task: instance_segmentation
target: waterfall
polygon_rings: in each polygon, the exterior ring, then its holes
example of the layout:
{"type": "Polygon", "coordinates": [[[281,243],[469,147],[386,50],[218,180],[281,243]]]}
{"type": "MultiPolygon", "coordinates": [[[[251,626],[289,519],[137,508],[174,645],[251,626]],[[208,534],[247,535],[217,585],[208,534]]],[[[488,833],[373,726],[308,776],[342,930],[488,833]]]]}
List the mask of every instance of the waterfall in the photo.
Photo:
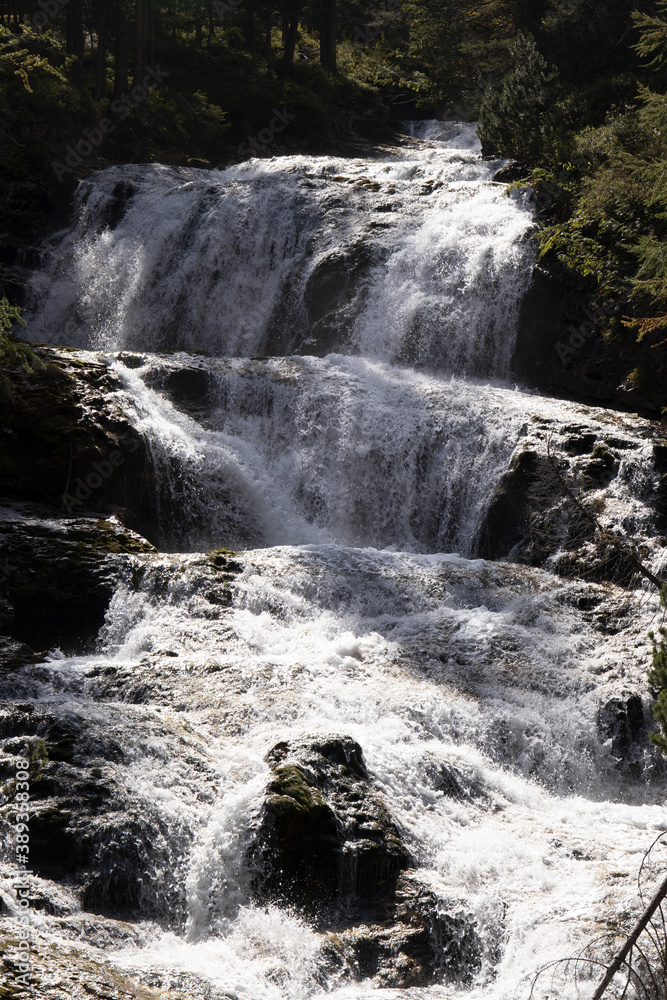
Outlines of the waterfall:
{"type": "Polygon", "coordinates": [[[533,253],[527,238],[534,221],[523,196],[507,197],[504,185],[491,182],[497,164],[480,161],[473,126],[459,126],[448,143],[420,144],[376,160],[293,157],[248,162],[218,171],[149,166],[108,168],[80,184],[72,230],[57,240],[33,286],[32,338],[107,350],[195,350],[218,356],[320,354],[339,349],[375,360],[405,362],[443,371],[502,376],[509,374],[518,307],[530,277],[533,253]]]}
{"type": "MultiPolygon", "coordinates": [[[[620,457],[617,472],[595,495],[597,507],[620,530],[651,538],[656,480],[648,422],[536,395],[510,382],[517,316],[533,267],[533,216],[527,198],[492,180],[501,163],[482,161],[473,125],[420,121],[397,146],[368,159],[292,156],[261,159],[211,171],[151,165],[110,167],[80,182],[71,228],[53,238],[31,283],[31,339],[87,349],[115,375],[114,403],[144,437],[156,484],[153,511],[161,552],[126,555],[94,654],[67,655],[55,649],[38,669],[15,678],[11,696],[92,727],[98,774],[113,786],[119,826],[140,842],[141,906],[134,931],[124,921],[88,922],[72,884],[66,920],[44,908],[36,918],[41,935],[163,989],[220,1000],[359,1000],[383,995],[389,1000],[510,1000],[526,975],[581,948],[610,918],[635,908],[634,879],[642,851],[665,824],[663,766],[646,738],[627,769],[604,722],[604,708],[642,690],[655,604],[616,586],[554,575],[543,568],[478,558],[482,530],[495,492],[521,449],[612,441],[620,457]],[[364,929],[360,915],[351,931],[321,926],[304,912],[257,900],[246,855],[270,779],[267,752],[283,741],[346,735],[361,746],[371,783],[393,818],[431,906],[429,934],[445,969],[441,914],[464,912],[480,942],[466,978],[436,977],[400,988],[377,972],[362,977],[353,937],[364,929]]],[[[559,970],[548,984],[548,997],[569,1000],[572,986],[559,970]]]]}

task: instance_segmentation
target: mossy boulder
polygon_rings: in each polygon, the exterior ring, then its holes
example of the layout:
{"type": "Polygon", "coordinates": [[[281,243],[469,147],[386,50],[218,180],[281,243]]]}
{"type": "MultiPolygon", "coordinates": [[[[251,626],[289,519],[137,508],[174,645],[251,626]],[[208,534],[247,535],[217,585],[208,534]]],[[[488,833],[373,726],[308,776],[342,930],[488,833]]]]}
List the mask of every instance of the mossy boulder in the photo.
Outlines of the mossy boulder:
{"type": "Polygon", "coordinates": [[[262,900],[297,905],[322,919],[324,912],[344,900],[355,900],[390,886],[410,858],[398,830],[382,800],[373,789],[359,745],[347,736],[289,741],[277,744],[267,756],[272,772],[262,811],[246,859],[251,868],[255,894],[262,900]]]}

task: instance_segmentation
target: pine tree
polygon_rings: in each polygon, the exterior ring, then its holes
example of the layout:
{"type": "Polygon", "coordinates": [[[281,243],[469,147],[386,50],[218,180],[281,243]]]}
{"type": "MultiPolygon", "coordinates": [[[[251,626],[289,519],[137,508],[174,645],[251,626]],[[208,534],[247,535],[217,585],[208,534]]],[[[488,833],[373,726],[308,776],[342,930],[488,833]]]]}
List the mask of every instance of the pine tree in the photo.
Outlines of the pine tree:
{"type": "Polygon", "coordinates": [[[554,130],[550,111],[557,93],[558,74],[554,68],[549,66],[539,51],[532,35],[518,33],[510,48],[513,66],[504,78],[500,90],[488,92],[481,105],[479,134],[485,153],[509,156],[527,162],[534,162],[548,144],[549,134],[554,130]]]}

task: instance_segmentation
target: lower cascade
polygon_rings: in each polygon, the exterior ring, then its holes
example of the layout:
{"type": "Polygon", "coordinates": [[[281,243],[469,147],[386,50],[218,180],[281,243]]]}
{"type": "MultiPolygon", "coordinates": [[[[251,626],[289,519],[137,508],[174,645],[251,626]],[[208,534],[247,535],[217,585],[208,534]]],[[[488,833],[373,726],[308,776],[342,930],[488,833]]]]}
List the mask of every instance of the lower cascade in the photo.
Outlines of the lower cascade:
{"type": "MultiPolygon", "coordinates": [[[[609,535],[633,540],[653,574],[664,572],[664,445],[650,420],[539,395],[511,380],[516,321],[533,266],[530,204],[492,179],[501,164],[481,161],[473,125],[415,124],[402,142],[370,159],[274,157],[213,171],[152,166],[111,167],[80,183],[72,227],[46,245],[31,284],[31,336],[49,362],[33,387],[25,384],[26,427],[6,444],[10,504],[0,509],[0,556],[8,567],[0,593],[3,645],[0,777],[9,783],[27,752],[31,791],[29,891],[35,967],[43,983],[105,995],[244,1000],[411,998],[501,1000],[530,995],[530,976],[639,912],[635,880],[643,853],[666,824],[664,760],[650,742],[649,630],[658,620],[657,598],[630,585],[621,560],[595,544],[596,528],[567,501],[571,482],[609,535]]],[[[13,928],[22,910],[9,843],[0,863],[0,916],[13,928]]],[[[572,982],[560,966],[531,995],[571,1000],[572,982]]]]}

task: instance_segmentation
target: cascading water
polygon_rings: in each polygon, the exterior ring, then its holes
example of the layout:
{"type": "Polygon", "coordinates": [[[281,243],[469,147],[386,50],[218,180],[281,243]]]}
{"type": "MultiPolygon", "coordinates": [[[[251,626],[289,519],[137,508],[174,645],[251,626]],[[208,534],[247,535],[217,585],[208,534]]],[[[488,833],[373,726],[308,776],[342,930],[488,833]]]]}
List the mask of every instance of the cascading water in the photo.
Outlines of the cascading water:
{"type": "Polygon", "coordinates": [[[504,186],[491,182],[495,166],[478,160],[473,126],[457,126],[452,145],[413,146],[380,160],[293,157],[249,162],[217,172],[160,167],[112,167],[80,185],[74,230],[57,246],[34,285],[36,303],[31,328],[34,339],[111,350],[196,350],[222,357],[324,352],[341,348],[376,360],[407,361],[435,368],[504,377],[508,374],[518,307],[530,277],[532,253],[526,243],[533,217],[519,196],[506,198],[504,186]]]}
{"type": "MultiPolygon", "coordinates": [[[[634,907],[632,880],[642,851],[665,822],[660,763],[648,744],[629,775],[599,728],[600,703],[637,686],[646,664],[652,604],[634,604],[615,588],[563,580],[539,569],[473,559],[490,498],[518,444],[547,431],[557,443],[583,424],[592,441],[613,435],[626,458],[604,499],[609,520],[638,535],[650,533],[652,475],[645,423],[542,398],[508,386],[517,313],[532,267],[530,207],[491,181],[496,165],[481,162],[472,126],[420,123],[402,147],[374,160],[293,157],[258,160],[214,172],[154,167],[112,167],[81,184],[75,224],[50,251],[34,286],[33,339],[96,349],[121,378],[120,405],[148,442],[159,485],[156,514],[165,553],[128,556],[94,656],[54,656],[37,671],[21,676],[13,696],[84,717],[124,748],[109,767],[142,843],[141,929],[115,948],[113,964],[189,996],[267,1000],[324,995],[359,1000],[384,984],[386,996],[509,1000],[524,975],[579,948],[607,917],[634,907]],[[340,734],[356,740],[424,883],[440,902],[454,898],[473,918],[481,949],[468,979],[434,978],[413,991],[370,976],[362,983],[338,936],[291,910],[257,902],[245,858],[268,780],[267,751],[285,739],[340,734]],[[154,354],[171,349],[205,351],[210,357],[154,354]],[[208,553],[223,546],[242,550],[234,558],[208,553]]],[[[50,940],[76,940],[95,955],[110,942],[90,927],[71,903],[69,920],[38,915],[37,928],[50,940]]],[[[549,996],[567,1000],[570,986],[555,977],[549,996]]]]}

